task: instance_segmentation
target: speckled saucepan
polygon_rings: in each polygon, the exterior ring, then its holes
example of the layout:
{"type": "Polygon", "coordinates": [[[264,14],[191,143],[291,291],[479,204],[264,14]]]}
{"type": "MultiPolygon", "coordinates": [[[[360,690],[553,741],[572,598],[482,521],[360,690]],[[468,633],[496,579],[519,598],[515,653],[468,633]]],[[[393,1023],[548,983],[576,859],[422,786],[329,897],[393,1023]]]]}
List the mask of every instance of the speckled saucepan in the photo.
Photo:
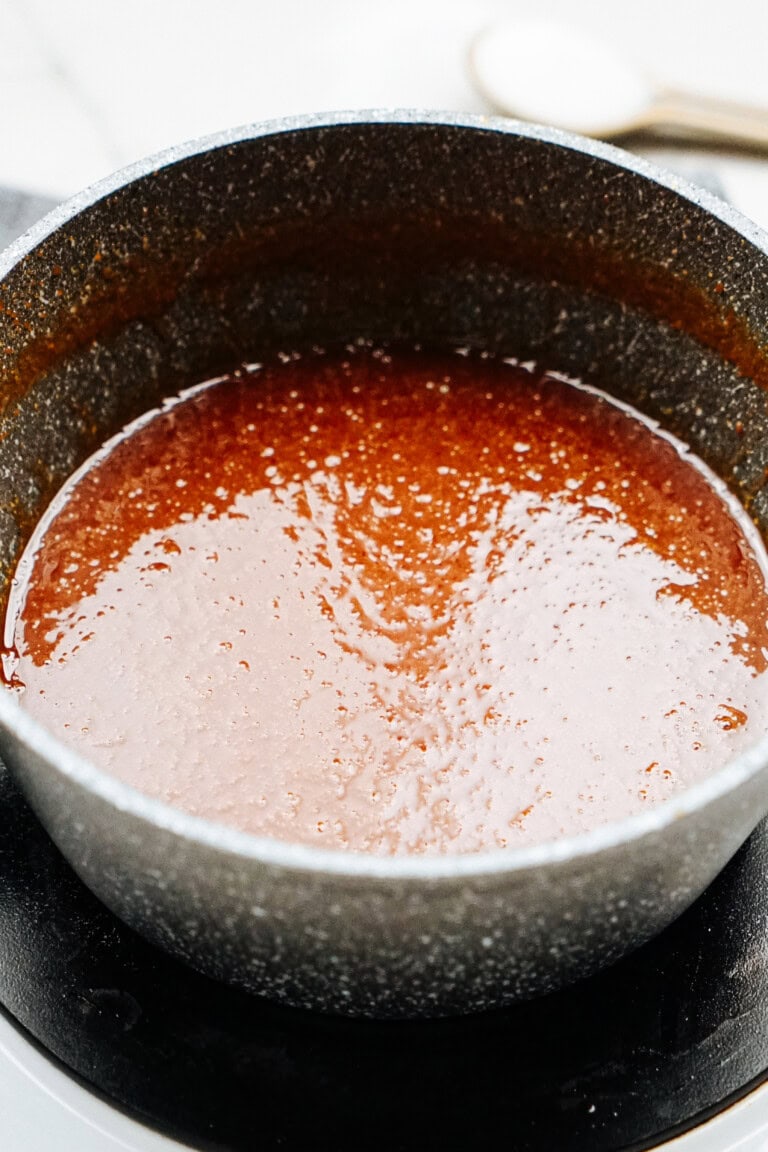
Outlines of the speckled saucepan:
{"type": "MultiPolygon", "coordinates": [[[[272,352],[362,336],[471,345],[521,357],[588,379],[651,415],[683,439],[729,483],[764,531],[768,525],[768,259],[766,238],[726,206],[616,150],[550,131],[492,120],[410,113],[292,120],[227,134],[166,153],[86,192],[47,218],[8,252],[1,265],[0,565],[6,592],[19,551],[55,489],[99,444],[168,393],[272,352]]],[[[548,990],[613,960],[667,925],[711,881],[768,808],[768,740],[665,806],[575,838],[528,849],[459,857],[385,859],[333,853],[244,835],[170,809],[107,777],[55,741],[1,692],[2,753],[50,834],[87,884],[119,915],[153,940],[209,973],[289,1002],[335,1011],[393,1016],[477,1010],[548,990]]]]}

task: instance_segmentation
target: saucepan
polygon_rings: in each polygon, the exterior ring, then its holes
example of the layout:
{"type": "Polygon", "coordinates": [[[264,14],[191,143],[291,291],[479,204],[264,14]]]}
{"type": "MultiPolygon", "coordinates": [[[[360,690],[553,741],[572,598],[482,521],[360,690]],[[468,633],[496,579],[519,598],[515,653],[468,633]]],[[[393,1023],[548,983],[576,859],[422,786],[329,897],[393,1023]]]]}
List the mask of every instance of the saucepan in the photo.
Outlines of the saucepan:
{"type": "MultiPolygon", "coordinates": [[[[298,118],[227,133],[172,150],[92,188],[52,213],[5,254],[0,271],[0,573],[6,598],[18,556],[50,498],[69,474],[120,428],[180,389],[273,353],[358,338],[475,347],[586,379],[639,409],[686,442],[732,488],[763,533],[768,525],[768,238],[723,203],[613,148],[543,128],[490,119],[409,112],[298,118]]],[[[700,894],[768,810],[768,738],[664,805],[580,835],[524,849],[425,857],[381,857],[328,851],[247,835],[165,806],[106,775],[60,743],[22,711],[10,693],[0,693],[0,750],[36,813],[72,867],[111,910],[157,944],[211,975],[285,1002],[333,1012],[379,1016],[436,1015],[485,1009],[546,992],[608,964],[664,928],[700,894]]]]}

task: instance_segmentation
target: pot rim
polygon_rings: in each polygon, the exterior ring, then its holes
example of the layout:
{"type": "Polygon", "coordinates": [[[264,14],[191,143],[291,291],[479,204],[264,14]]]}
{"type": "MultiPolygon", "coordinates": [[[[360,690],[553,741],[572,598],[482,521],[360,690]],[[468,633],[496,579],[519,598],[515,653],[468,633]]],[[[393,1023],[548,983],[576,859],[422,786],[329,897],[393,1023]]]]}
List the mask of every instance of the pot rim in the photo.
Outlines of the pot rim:
{"type": "MultiPolygon", "coordinates": [[[[103,771],[55,738],[44,726],[27,715],[11,692],[0,691],[0,725],[66,779],[118,810],[166,832],[213,850],[281,869],[364,879],[398,879],[433,881],[507,874],[556,864],[603,852],[667,829],[746,783],[768,766],[768,735],[699,783],[648,811],[601,825],[590,831],[521,848],[507,848],[475,853],[447,853],[432,855],[382,856],[352,851],[323,849],[243,832],[217,822],[191,815],[144,794],[103,771]]],[[[720,199],[670,172],[614,146],[549,127],[500,117],[409,109],[321,113],[288,117],[229,129],[171,147],[132,164],[96,182],[52,210],[0,254],[0,279],[4,278],[44,240],[92,206],[130,184],[181,161],[254,139],[349,126],[426,126],[468,129],[534,140],[605,161],[663,187],[710,214],[762,252],[768,255],[768,233],[720,199]]]]}

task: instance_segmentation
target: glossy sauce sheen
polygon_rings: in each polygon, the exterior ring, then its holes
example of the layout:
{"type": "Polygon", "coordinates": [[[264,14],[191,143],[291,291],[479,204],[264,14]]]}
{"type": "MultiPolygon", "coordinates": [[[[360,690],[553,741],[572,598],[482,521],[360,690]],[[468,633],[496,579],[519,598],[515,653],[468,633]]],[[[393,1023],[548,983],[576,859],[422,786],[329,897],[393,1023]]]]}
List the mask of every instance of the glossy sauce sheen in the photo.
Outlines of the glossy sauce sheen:
{"type": "Polygon", "coordinates": [[[29,712],[93,761],[138,789],[184,809],[259,834],[330,848],[379,853],[467,852],[527,844],[587,829],[663,801],[720,766],[767,731],[765,580],[755,549],[702,469],[640,419],[584,388],[487,358],[363,349],[297,359],[197,389],[129,430],[88,466],[58,499],[21,572],[6,668],[29,712]]]}

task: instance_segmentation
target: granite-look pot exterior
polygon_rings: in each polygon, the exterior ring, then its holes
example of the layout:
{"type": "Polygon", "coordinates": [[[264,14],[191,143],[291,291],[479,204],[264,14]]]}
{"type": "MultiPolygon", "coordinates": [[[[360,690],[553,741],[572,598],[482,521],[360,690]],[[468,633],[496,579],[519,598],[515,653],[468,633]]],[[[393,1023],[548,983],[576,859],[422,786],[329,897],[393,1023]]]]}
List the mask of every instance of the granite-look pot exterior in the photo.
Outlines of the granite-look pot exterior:
{"type": "MultiPolygon", "coordinates": [[[[762,531],[766,524],[768,275],[765,237],[722,204],[613,149],[551,131],[484,119],[405,113],[292,120],[237,132],[175,150],[85,193],[47,218],[0,261],[0,572],[7,590],[17,556],[51,496],[73,469],[119,428],[182,387],[278,352],[363,338],[485,348],[582,377],[633,404],[688,442],[745,503],[762,531]]],[[[387,859],[328,852],[247,836],[172,810],[109,778],[57,743],[4,694],[0,696],[1,751],[43,822],[82,878],[116,913],[152,939],[207,972],[288,1002],[339,1012],[391,1016],[475,1011],[546,991],[615,959],[665,926],[701,892],[768,809],[768,740],[663,807],[579,837],[525,850],[433,858],[387,859]]]]}

